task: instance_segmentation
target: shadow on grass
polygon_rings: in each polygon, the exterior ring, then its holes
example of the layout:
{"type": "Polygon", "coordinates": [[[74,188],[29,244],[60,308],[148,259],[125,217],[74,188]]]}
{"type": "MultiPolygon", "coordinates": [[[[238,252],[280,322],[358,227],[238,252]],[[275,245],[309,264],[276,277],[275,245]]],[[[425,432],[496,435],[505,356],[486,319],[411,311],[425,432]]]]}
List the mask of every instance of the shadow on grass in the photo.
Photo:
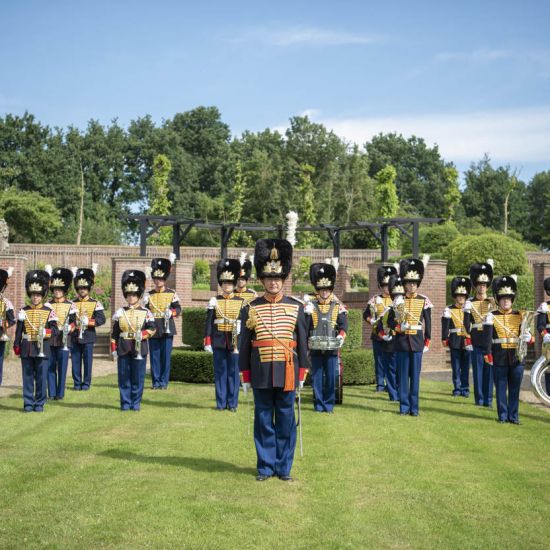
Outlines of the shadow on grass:
{"type": "MultiPolygon", "coordinates": [[[[13,410],[23,412],[23,405],[19,406],[10,406],[0,403],[0,409],[7,410],[13,410]]],[[[21,396],[20,399],[22,400],[21,396]]]]}
{"type": "Polygon", "coordinates": [[[257,474],[256,469],[248,467],[239,466],[231,463],[213,459],[196,457],[174,456],[153,456],[145,455],[123,450],[112,449],[98,453],[97,456],[121,460],[132,461],[144,463],[181,467],[201,472],[226,472],[252,476],[257,474]]]}
{"type": "Polygon", "coordinates": [[[51,407],[60,407],[78,409],[112,409],[119,410],[120,408],[119,406],[103,404],[95,403],[74,403],[63,401],[56,401],[51,407]]]}
{"type": "Polygon", "coordinates": [[[142,399],[141,403],[144,405],[148,405],[165,408],[178,408],[201,409],[209,409],[216,408],[209,405],[200,405],[186,402],[182,400],[181,402],[171,401],[159,401],[147,399],[142,399]]]}

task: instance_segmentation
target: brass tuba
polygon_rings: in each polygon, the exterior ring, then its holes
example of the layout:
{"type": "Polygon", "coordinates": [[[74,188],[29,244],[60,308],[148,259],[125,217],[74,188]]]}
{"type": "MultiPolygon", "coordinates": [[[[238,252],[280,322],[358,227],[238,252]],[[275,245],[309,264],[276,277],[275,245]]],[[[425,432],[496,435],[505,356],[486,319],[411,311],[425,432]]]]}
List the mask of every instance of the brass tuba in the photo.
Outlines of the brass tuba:
{"type": "Polygon", "coordinates": [[[528,347],[528,343],[524,341],[524,336],[528,333],[532,333],[531,328],[534,319],[535,313],[534,311],[524,311],[522,317],[519,334],[519,340],[517,350],[518,360],[522,363],[527,355],[528,347]]]}
{"type": "Polygon", "coordinates": [[[546,376],[550,376],[550,344],[544,344],[541,355],[533,365],[531,369],[531,374],[530,378],[533,391],[538,398],[543,401],[546,405],[550,406],[550,396],[547,392],[546,387],[546,376]]]}

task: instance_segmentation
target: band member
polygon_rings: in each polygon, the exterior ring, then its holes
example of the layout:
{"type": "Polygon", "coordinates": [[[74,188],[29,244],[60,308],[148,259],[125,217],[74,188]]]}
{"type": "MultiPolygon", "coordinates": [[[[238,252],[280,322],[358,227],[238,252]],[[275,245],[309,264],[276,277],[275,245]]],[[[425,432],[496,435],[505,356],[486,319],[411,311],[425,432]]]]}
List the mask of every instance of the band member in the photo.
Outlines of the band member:
{"type": "Polygon", "coordinates": [[[8,280],[11,276],[14,268],[10,267],[6,270],[0,268],[0,387],[2,383],[4,355],[6,343],[8,339],[7,329],[16,324],[13,305],[3,294],[8,284],[8,280]]]}
{"type": "Polygon", "coordinates": [[[166,281],[170,274],[172,264],[175,259],[175,255],[170,253],[170,259],[158,258],[153,259],[151,263],[151,276],[154,287],[144,298],[144,304],[152,313],[155,319],[156,330],[149,343],[150,363],[151,367],[152,389],[166,389],[169,382],[171,362],[171,355],[173,344],[173,338],[176,333],[175,318],[181,314],[181,308],[178,295],[174,290],[166,288],[166,281]]]}
{"type": "Polygon", "coordinates": [[[24,407],[24,412],[42,412],[47,398],[47,375],[50,352],[49,338],[56,336],[58,331],[56,314],[54,310],[44,305],[43,300],[48,292],[50,276],[46,271],[38,270],[33,270],[26,273],[25,286],[27,295],[30,299],[32,305],[24,306],[19,312],[13,349],[16,356],[21,357],[24,407]]]}
{"type": "Polygon", "coordinates": [[[155,319],[151,311],[140,305],[139,301],[144,292],[146,276],[144,272],[137,270],[127,270],[122,274],[121,285],[123,294],[128,304],[117,310],[112,319],[111,346],[111,352],[117,360],[118,380],[120,395],[120,405],[122,411],[132,410],[136,412],[140,410],[144,386],[146,367],[146,358],[148,351],[148,341],[155,332],[155,319]]]}
{"type": "Polygon", "coordinates": [[[303,304],[299,300],[283,295],[283,285],[292,268],[292,245],[285,239],[262,239],[256,242],[254,261],[256,273],[265,290],[264,295],[254,300],[244,309],[242,317],[243,331],[241,338],[239,359],[244,391],[253,388],[255,406],[254,435],[257,457],[257,481],[264,481],[275,475],[285,481],[293,481],[290,475],[296,442],[296,426],[294,407],[297,387],[303,388],[303,381],[308,368],[307,331],[303,304]]]}
{"type": "Polygon", "coordinates": [[[74,390],[89,390],[91,384],[92,374],[93,350],[96,339],[96,328],[104,324],[106,320],[103,306],[98,300],[92,299],[89,295],[94,284],[97,263],[91,269],[85,268],[74,268],[74,286],[77,293],[77,297],[74,302],[76,310],[76,328],[73,340],[71,355],[74,390]]]}
{"type": "Polygon", "coordinates": [[[205,327],[204,350],[214,354],[215,393],[216,397],[216,409],[221,410],[228,409],[232,412],[236,412],[238,406],[239,380],[238,353],[238,342],[241,325],[239,319],[244,300],[236,296],[234,292],[241,269],[240,260],[230,259],[222,259],[217,266],[217,279],[222,291],[219,295],[211,298],[207,307],[207,315],[205,327]]]}
{"type": "Polygon", "coordinates": [[[524,366],[517,353],[520,340],[529,344],[534,343],[534,339],[528,329],[522,335],[520,330],[523,317],[522,312],[511,309],[517,293],[517,284],[512,275],[494,278],[492,289],[499,308],[487,314],[483,323],[483,339],[487,353],[486,360],[488,364],[493,365],[495,381],[498,418],[499,423],[509,422],[513,424],[519,424],[519,398],[524,366]]]}
{"type": "Polygon", "coordinates": [[[256,291],[247,287],[249,278],[250,280],[252,269],[252,264],[250,260],[246,258],[246,254],[242,253],[239,261],[241,265],[240,274],[236,284],[235,295],[241,298],[245,301],[245,305],[257,297],[256,291]]]}
{"type": "Polygon", "coordinates": [[[423,354],[429,350],[431,335],[431,314],[432,304],[427,297],[416,292],[423,279],[425,267],[423,261],[416,259],[400,261],[400,276],[405,286],[405,298],[397,296],[394,302],[394,307],[390,311],[388,317],[388,326],[396,332],[395,341],[395,348],[399,377],[400,414],[418,416],[419,412],[419,385],[423,354]]]}
{"type": "Polygon", "coordinates": [[[483,322],[486,316],[495,306],[494,300],[487,297],[487,291],[493,279],[493,260],[488,260],[487,262],[472,264],[470,268],[470,278],[474,291],[474,296],[465,302],[464,309],[465,314],[464,323],[469,330],[472,345],[471,358],[475,405],[491,407],[493,396],[493,369],[490,365],[484,364],[483,322]]]}
{"type": "Polygon", "coordinates": [[[453,396],[458,396],[469,397],[469,378],[470,356],[472,349],[471,339],[464,325],[464,313],[463,309],[466,299],[469,295],[471,290],[471,283],[469,279],[465,277],[454,277],[451,282],[451,292],[455,302],[444,309],[441,321],[443,346],[450,348],[451,358],[453,389],[453,396]]]}
{"type": "Polygon", "coordinates": [[[348,324],[347,308],[333,295],[336,278],[336,270],[333,265],[324,263],[315,263],[310,266],[310,280],[316,291],[315,299],[308,301],[304,309],[308,326],[309,344],[314,405],[314,411],[332,413],[334,408],[335,400],[335,380],[339,370],[339,349],[343,344],[346,336],[348,324]]]}
{"type": "MultiPolygon", "coordinates": [[[[550,345],[550,300],[542,302],[537,310],[537,317],[536,326],[537,330],[541,336],[543,346],[550,345]]],[[[550,394],[550,374],[547,370],[545,374],[545,384],[547,393],[550,394]]],[[[546,294],[550,297],[550,277],[544,280],[543,285],[546,294]]]]}
{"type": "Polygon", "coordinates": [[[69,356],[74,331],[76,324],[76,309],[72,301],[67,299],[66,295],[72,283],[73,275],[71,270],[63,268],[56,268],[52,271],[47,266],[46,271],[51,272],[50,287],[53,297],[46,305],[55,311],[58,321],[58,334],[50,339],[50,358],[48,370],[48,395],[50,399],[60,400],[64,398],[66,378],[69,356]]]}
{"type": "Polygon", "coordinates": [[[372,296],[368,303],[363,315],[364,320],[372,325],[373,329],[371,335],[375,365],[376,391],[379,392],[387,390],[390,400],[394,401],[398,399],[396,382],[396,365],[392,341],[384,341],[379,335],[376,326],[379,321],[388,310],[391,305],[392,301],[389,290],[389,279],[391,275],[397,274],[397,269],[393,266],[380,266],[377,271],[377,280],[380,293],[372,296]]]}

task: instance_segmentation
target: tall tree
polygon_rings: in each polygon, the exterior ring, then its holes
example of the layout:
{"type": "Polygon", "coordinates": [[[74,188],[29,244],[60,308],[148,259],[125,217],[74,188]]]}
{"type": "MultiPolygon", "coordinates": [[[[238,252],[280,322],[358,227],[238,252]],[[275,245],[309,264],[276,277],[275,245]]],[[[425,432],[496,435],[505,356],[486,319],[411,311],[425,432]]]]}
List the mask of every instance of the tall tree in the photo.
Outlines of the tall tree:
{"type": "MultiPolygon", "coordinates": [[[[169,190],[168,181],[171,168],[171,163],[169,159],[166,155],[159,154],[155,158],[153,164],[152,190],[151,199],[150,214],[155,215],[164,216],[170,214],[172,204],[168,196],[169,190]]],[[[172,238],[172,231],[170,227],[161,227],[151,242],[155,244],[163,245],[167,245],[171,244],[172,238]]]]}
{"type": "MultiPolygon", "coordinates": [[[[393,166],[389,165],[380,170],[376,175],[375,194],[378,218],[391,218],[397,215],[399,207],[399,203],[395,183],[397,173],[393,166]]],[[[388,244],[390,248],[396,248],[399,243],[399,235],[397,229],[390,229],[388,236],[388,244]]]]}

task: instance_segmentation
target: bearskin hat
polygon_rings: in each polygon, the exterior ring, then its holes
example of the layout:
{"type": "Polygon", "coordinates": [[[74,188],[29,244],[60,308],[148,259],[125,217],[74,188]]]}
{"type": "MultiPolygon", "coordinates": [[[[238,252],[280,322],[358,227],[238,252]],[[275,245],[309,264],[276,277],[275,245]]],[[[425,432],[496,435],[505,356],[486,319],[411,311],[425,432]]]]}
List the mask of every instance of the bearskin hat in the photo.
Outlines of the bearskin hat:
{"type": "Polygon", "coordinates": [[[451,282],[451,292],[452,296],[461,295],[469,295],[471,291],[471,282],[469,278],[460,276],[461,277],[454,277],[451,282]]]}
{"type": "Polygon", "coordinates": [[[261,239],[256,242],[254,257],[254,264],[258,278],[281,278],[284,280],[289,276],[292,266],[292,259],[293,249],[291,244],[286,239],[261,239]]]}
{"type": "Polygon", "coordinates": [[[50,274],[43,270],[32,270],[27,272],[25,280],[25,286],[26,292],[29,297],[33,294],[40,294],[43,298],[48,293],[50,281],[50,274]]]}
{"type": "Polygon", "coordinates": [[[241,269],[241,265],[239,260],[233,259],[223,259],[218,262],[217,269],[217,279],[220,286],[224,282],[229,282],[235,284],[240,276],[241,269]]]}
{"type": "Polygon", "coordinates": [[[550,277],[549,277],[545,279],[543,284],[546,294],[550,296],[550,277]]]}
{"type": "Polygon", "coordinates": [[[404,282],[400,276],[395,273],[395,274],[390,275],[388,284],[390,296],[392,297],[392,299],[396,296],[405,294],[404,282]]]}
{"type": "Polygon", "coordinates": [[[239,277],[248,281],[250,279],[252,272],[252,263],[248,258],[241,263],[240,273],[239,277]]]}
{"type": "Polygon", "coordinates": [[[492,289],[493,295],[498,302],[498,298],[507,297],[511,297],[513,302],[515,298],[517,293],[517,283],[515,278],[509,275],[504,275],[506,276],[496,277],[492,282],[492,289]]]}
{"type": "Polygon", "coordinates": [[[50,290],[57,289],[62,289],[66,294],[70,288],[73,277],[73,274],[71,270],[66,268],[62,268],[58,267],[53,270],[50,279],[50,290]]]}
{"type": "Polygon", "coordinates": [[[121,280],[121,286],[124,297],[131,293],[137,294],[140,298],[143,294],[145,289],[146,277],[145,272],[138,270],[127,270],[123,272],[121,280]]]}
{"type": "Polygon", "coordinates": [[[77,268],[74,278],[74,286],[76,290],[83,287],[90,289],[93,287],[95,280],[95,273],[93,269],[85,268],[77,268]]]}
{"type": "Polygon", "coordinates": [[[400,276],[404,282],[413,282],[420,286],[424,275],[425,268],[424,264],[421,260],[416,258],[410,259],[404,259],[400,261],[400,268],[399,272],[400,276]]]}
{"type": "Polygon", "coordinates": [[[172,264],[172,259],[158,258],[154,258],[151,262],[151,278],[156,279],[161,279],[166,280],[169,276],[171,272],[172,264]]]}
{"type": "Polygon", "coordinates": [[[389,284],[389,279],[391,275],[397,275],[397,269],[393,266],[379,266],[377,272],[377,282],[379,287],[389,284]]]}
{"type": "Polygon", "coordinates": [[[481,283],[485,283],[489,286],[493,279],[493,265],[489,262],[484,262],[480,263],[475,263],[470,266],[470,278],[471,282],[474,287],[481,283]]]}
{"type": "Polygon", "coordinates": [[[313,263],[310,267],[310,281],[316,290],[326,289],[333,290],[336,282],[336,269],[332,264],[322,263],[313,263]]]}
{"type": "Polygon", "coordinates": [[[0,292],[4,291],[7,285],[8,280],[11,276],[13,271],[13,267],[9,267],[7,270],[3,269],[0,269],[0,292]]]}

